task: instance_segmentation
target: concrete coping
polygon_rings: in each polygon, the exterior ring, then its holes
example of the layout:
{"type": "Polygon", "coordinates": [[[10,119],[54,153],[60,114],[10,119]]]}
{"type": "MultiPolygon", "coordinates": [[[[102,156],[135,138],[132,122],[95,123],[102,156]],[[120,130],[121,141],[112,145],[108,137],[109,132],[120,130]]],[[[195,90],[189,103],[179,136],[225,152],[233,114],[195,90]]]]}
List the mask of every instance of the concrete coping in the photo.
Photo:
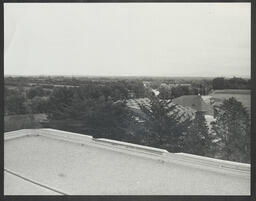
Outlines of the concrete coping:
{"type": "Polygon", "coordinates": [[[188,161],[198,162],[204,164],[209,165],[213,165],[221,168],[238,170],[242,171],[249,172],[251,168],[251,166],[250,164],[237,162],[224,160],[220,159],[218,159],[202,156],[192,154],[184,153],[176,153],[174,154],[179,156],[179,157],[184,159],[188,161]]]}
{"type": "Polygon", "coordinates": [[[80,134],[64,131],[53,129],[48,128],[45,128],[41,129],[25,129],[9,132],[5,133],[4,138],[6,140],[8,140],[22,137],[29,136],[44,136],[50,138],[67,141],[76,143],[80,143],[80,144],[84,142],[92,141],[92,136],[80,134]]]}
{"type": "Polygon", "coordinates": [[[147,146],[140,145],[124,142],[102,138],[96,138],[98,139],[93,139],[97,142],[99,142],[109,144],[116,146],[121,146],[126,148],[140,150],[149,152],[157,154],[159,154],[170,153],[167,150],[156,148],[151,147],[147,146]]]}
{"type": "Polygon", "coordinates": [[[9,140],[21,137],[35,135],[36,133],[35,134],[35,129],[20,129],[22,130],[18,130],[4,133],[4,140],[9,140]]]}
{"type": "Polygon", "coordinates": [[[59,138],[57,139],[74,140],[80,142],[84,140],[89,141],[87,140],[92,140],[93,137],[88,135],[81,134],[65,131],[53,129],[47,128],[45,128],[41,129],[37,129],[35,134],[50,137],[59,138]]]}
{"type": "Polygon", "coordinates": [[[4,139],[7,140],[28,136],[43,136],[51,138],[65,141],[72,142],[79,144],[88,143],[99,143],[102,145],[108,146],[114,148],[124,148],[134,152],[135,154],[140,152],[150,154],[156,154],[168,160],[177,160],[186,162],[189,164],[199,164],[207,166],[211,166],[217,168],[221,168],[227,169],[231,171],[236,170],[246,173],[246,174],[250,172],[251,165],[249,164],[242,163],[212,158],[190,154],[184,153],[171,153],[166,150],[147,146],[140,145],[124,142],[102,138],[93,139],[93,137],[88,135],[79,134],[70,132],[47,128],[42,129],[25,129],[4,133],[4,139]]]}

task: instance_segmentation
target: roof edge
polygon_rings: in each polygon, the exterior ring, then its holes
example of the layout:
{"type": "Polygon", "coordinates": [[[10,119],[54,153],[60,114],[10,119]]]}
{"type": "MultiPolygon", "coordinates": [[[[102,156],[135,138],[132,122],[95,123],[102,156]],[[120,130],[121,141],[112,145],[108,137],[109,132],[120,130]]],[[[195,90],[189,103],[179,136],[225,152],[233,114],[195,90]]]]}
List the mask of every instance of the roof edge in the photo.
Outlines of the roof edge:
{"type": "Polygon", "coordinates": [[[103,138],[96,138],[98,139],[93,139],[97,142],[99,142],[109,144],[116,146],[123,146],[127,148],[129,148],[145,151],[147,151],[158,154],[170,153],[167,150],[163,149],[156,148],[147,146],[141,145],[125,142],[114,140],[103,138]]]}
{"type": "Polygon", "coordinates": [[[4,140],[9,140],[21,137],[28,136],[37,135],[36,130],[37,129],[20,129],[22,130],[18,130],[7,132],[4,133],[4,140]]]}
{"type": "Polygon", "coordinates": [[[251,168],[251,166],[250,164],[238,162],[225,160],[213,158],[202,156],[192,154],[184,153],[180,152],[182,153],[174,153],[177,155],[182,158],[183,158],[187,160],[192,160],[201,163],[212,165],[216,166],[221,168],[238,170],[242,171],[249,172],[251,168]]]}
{"type": "Polygon", "coordinates": [[[93,143],[98,143],[105,146],[111,146],[117,149],[124,148],[131,151],[131,153],[137,153],[141,152],[145,154],[152,154],[156,156],[161,156],[162,159],[166,159],[168,161],[182,161],[192,165],[202,165],[216,168],[225,169],[229,171],[234,171],[242,173],[249,174],[251,169],[251,165],[249,164],[230,161],[218,159],[202,156],[192,154],[184,153],[171,153],[164,149],[162,149],[146,146],[131,143],[108,139],[103,138],[99,138],[95,139],[91,136],[87,135],[74,133],[65,131],[47,128],[40,129],[25,129],[4,133],[4,140],[9,140],[22,137],[29,136],[43,136],[55,139],[67,141],[79,144],[83,144],[84,143],[89,144],[93,143]]]}

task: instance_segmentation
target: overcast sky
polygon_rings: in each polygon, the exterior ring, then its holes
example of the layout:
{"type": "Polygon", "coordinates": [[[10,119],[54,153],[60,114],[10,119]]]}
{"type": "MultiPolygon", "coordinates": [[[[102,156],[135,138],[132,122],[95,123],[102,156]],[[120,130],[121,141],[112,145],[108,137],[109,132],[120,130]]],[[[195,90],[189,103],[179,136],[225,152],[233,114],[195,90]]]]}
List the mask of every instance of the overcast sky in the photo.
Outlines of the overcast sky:
{"type": "Polygon", "coordinates": [[[250,76],[250,26],[251,22],[250,3],[179,3],[128,3],[112,3],[106,4],[98,3],[50,4],[42,3],[23,4],[4,3],[4,31],[5,37],[4,68],[5,74],[18,75],[97,75],[104,76],[111,75],[182,76],[250,76]]]}

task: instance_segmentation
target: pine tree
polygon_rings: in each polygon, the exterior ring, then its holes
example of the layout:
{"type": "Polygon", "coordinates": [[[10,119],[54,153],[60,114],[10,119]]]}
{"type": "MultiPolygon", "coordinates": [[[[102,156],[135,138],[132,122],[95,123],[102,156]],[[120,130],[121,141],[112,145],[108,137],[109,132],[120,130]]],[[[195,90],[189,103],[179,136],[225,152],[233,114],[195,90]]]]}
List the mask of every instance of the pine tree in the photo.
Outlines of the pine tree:
{"type": "Polygon", "coordinates": [[[249,116],[246,110],[243,106],[241,102],[237,101],[233,96],[232,98],[225,100],[220,107],[216,116],[217,121],[213,128],[214,131],[219,139],[220,139],[219,144],[219,148],[221,152],[221,157],[224,159],[241,162],[250,162],[250,121],[249,116]]]}
{"type": "Polygon", "coordinates": [[[147,130],[147,135],[145,136],[150,136],[150,140],[151,142],[150,146],[154,146],[166,149],[171,152],[179,152],[181,149],[180,144],[181,146],[181,137],[184,135],[190,122],[189,120],[184,121],[180,121],[178,117],[180,116],[175,109],[176,105],[172,104],[170,105],[171,101],[162,100],[154,96],[150,97],[150,108],[143,105],[140,106],[142,111],[146,114],[146,116],[144,125],[147,130]]]}
{"type": "Polygon", "coordinates": [[[204,116],[202,112],[196,112],[195,118],[194,119],[191,124],[191,125],[188,129],[188,131],[185,137],[183,142],[184,144],[183,151],[188,153],[200,155],[204,155],[204,156],[209,154],[211,142],[211,138],[209,134],[207,124],[204,116]]]}

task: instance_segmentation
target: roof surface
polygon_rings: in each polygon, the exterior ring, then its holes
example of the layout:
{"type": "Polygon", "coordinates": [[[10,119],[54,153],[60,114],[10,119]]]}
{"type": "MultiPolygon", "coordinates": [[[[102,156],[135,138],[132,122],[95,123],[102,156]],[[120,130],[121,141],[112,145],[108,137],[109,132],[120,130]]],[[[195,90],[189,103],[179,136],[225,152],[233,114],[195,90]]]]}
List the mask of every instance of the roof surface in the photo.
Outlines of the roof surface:
{"type": "Polygon", "coordinates": [[[180,105],[187,107],[189,107],[197,111],[207,112],[205,113],[211,115],[213,114],[213,109],[211,105],[206,103],[202,98],[201,96],[197,95],[186,95],[173,99],[173,102],[180,105]]]}
{"type": "MultiPolygon", "coordinates": [[[[169,113],[168,115],[173,115],[171,114],[176,113],[176,119],[179,119],[179,121],[184,121],[189,119],[190,120],[194,119],[195,114],[196,110],[195,110],[190,107],[188,107],[173,103],[174,102],[171,102],[167,105],[170,107],[175,106],[169,113]]],[[[134,109],[132,110],[139,113],[137,114],[143,113],[140,107],[140,105],[143,105],[149,109],[150,109],[150,104],[151,106],[150,99],[148,98],[138,98],[136,99],[131,99],[127,100],[127,106],[132,109],[134,109]]]]}
{"type": "Polygon", "coordinates": [[[104,139],[93,139],[89,136],[72,133],[50,129],[27,129],[5,133],[5,164],[4,191],[5,195],[107,195],[221,195],[250,195],[250,165],[214,159],[187,154],[178,154],[170,153],[165,150],[104,139]]]}

